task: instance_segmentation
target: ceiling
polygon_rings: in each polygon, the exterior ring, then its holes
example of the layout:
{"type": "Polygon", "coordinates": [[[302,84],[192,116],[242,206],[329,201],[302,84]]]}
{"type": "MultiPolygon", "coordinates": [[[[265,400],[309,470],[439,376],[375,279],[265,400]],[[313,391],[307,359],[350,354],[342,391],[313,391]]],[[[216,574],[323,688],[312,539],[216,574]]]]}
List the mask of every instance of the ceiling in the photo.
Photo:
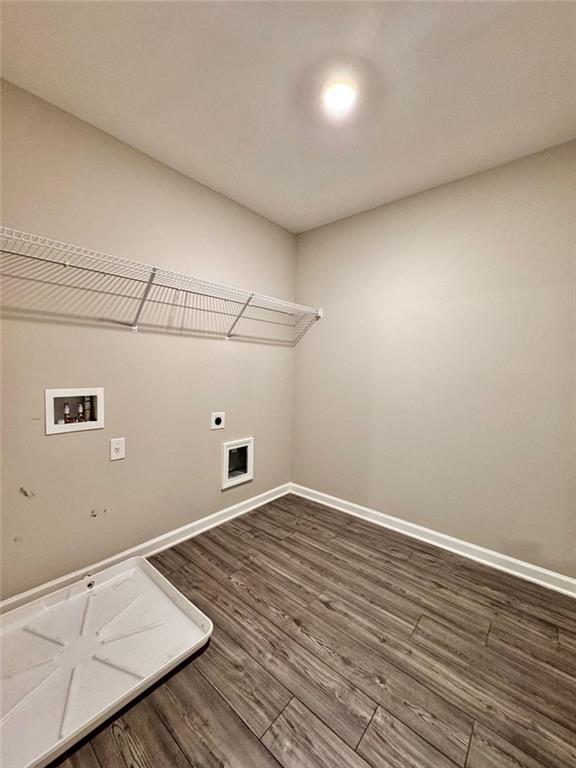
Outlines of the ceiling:
{"type": "Polygon", "coordinates": [[[423,2],[350,3],[312,2],[20,2],[3,3],[3,73],[5,78],[297,233],[569,140],[576,135],[576,4],[558,2],[423,2]],[[360,86],[359,107],[353,118],[334,125],[323,117],[317,101],[324,79],[341,70],[352,74],[360,86]]]}

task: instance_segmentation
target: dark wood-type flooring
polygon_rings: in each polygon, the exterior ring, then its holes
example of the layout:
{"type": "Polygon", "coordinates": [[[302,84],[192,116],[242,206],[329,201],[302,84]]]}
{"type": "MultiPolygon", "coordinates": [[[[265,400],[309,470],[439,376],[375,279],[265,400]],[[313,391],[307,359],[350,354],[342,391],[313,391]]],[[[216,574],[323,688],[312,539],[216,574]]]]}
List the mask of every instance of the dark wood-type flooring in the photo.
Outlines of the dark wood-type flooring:
{"type": "Polygon", "coordinates": [[[57,764],[65,768],[314,768],[574,768],[576,764],[576,600],[293,495],[284,497],[151,558],[155,567],[214,621],[215,629],[208,647],[57,764]]]}

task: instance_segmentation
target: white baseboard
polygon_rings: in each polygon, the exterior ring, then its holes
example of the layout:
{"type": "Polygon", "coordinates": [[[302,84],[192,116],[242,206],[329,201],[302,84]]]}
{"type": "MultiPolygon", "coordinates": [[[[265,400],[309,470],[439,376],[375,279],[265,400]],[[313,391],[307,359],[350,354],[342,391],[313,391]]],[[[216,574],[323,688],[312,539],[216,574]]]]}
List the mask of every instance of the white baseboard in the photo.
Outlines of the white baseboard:
{"type": "Polygon", "coordinates": [[[91,575],[131,557],[141,556],[148,557],[170,547],[263,505],[290,492],[290,483],[287,483],[202,518],[198,520],[119,553],[97,563],[91,565],[38,586],[0,602],[0,614],[48,594],[56,590],[74,583],[86,576],[91,575]]]}
{"type": "Polygon", "coordinates": [[[0,603],[0,614],[76,582],[86,576],[112,566],[130,557],[141,556],[148,557],[259,507],[291,492],[308,499],[420,540],[475,561],[572,597],[576,597],[576,579],[540,567],[386,514],[294,483],[287,483],[219,511],[94,564],[58,578],[7,599],[0,603]]]}
{"type": "Polygon", "coordinates": [[[572,597],[576,597],[576,579],[543,568],[421,526],[357,504],[291,482],[290,492],[308,499],[420,540],[483,564],[572,597]]]}

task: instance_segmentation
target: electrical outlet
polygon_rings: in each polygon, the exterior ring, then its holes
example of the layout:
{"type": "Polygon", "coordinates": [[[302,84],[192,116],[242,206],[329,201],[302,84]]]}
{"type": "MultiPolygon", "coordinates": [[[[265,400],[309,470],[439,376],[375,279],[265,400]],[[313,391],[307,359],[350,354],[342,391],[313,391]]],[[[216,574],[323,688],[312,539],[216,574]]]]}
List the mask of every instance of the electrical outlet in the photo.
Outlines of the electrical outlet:
{"type": "Polygon", "coordinates": [[[225,429],[225,412],[215,412],[210,414],[210,430],[225,429]]]}
{"type": "Polygon", "coordinates": [[[114,438],[110,440],[110,460],[113,461],[123,459],[125,458],[125,437],[119,438],[114,438]]]}

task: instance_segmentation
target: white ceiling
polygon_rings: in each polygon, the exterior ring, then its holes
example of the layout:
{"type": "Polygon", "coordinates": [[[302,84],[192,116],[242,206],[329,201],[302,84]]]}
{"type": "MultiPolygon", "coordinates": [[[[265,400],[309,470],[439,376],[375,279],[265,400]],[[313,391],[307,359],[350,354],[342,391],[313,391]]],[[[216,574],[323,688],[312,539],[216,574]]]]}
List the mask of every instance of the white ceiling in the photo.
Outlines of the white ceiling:
{"type": "Polygon", "coordinates": [[[100,2],[19,2],[3,3],[3,55],[4,77],[293,231],[299,232],[565,141],[576,135],[576,4],[556,2],[529,3],[403,2],[396,3],[100,2]],[[342,67],[351,69],[361,84],[361,107],[353,120],[337,126],[325,122],[317,106],[319,88],[325,77],[342,67]]]}

